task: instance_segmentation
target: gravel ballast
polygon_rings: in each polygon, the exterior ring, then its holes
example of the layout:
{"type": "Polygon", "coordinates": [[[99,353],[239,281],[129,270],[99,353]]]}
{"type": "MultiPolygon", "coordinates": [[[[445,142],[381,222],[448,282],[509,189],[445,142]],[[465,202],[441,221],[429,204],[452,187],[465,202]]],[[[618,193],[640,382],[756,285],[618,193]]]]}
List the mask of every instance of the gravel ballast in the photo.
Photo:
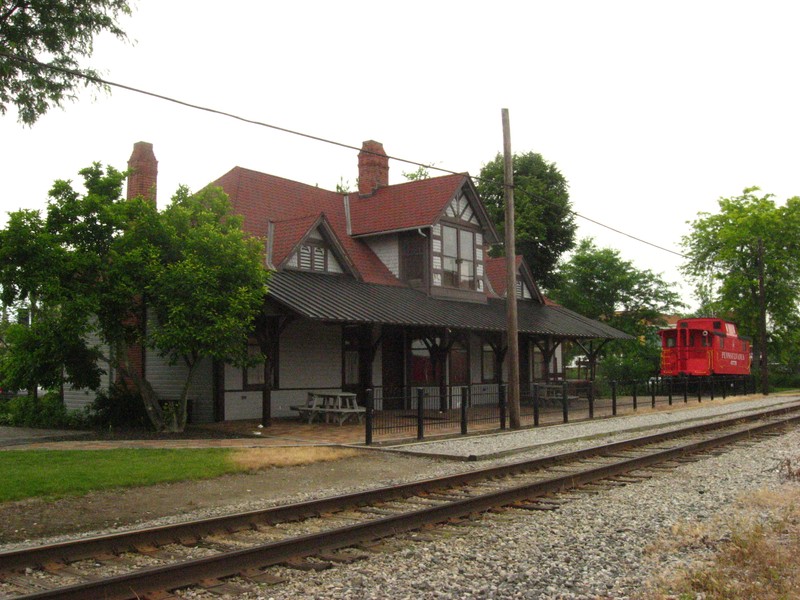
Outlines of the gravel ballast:
{"type": "MultiPolygon", "coordinates": [[[[313,574],[282,568],[286,583],[234,597],[251,599],[344,598],[358,599],[565,598],[641,598],[648,580],[664,571],[647,549],[669,534],[675,522],[704,523],[727,511],[734,501],[753,490],[780,486],[778,467],[784,459],[800,460],[800,435],[797,431],[671,469],[652,479],[594,494],[575,494],[557,510],[549,512],[512,510],[499,514],[488,514],[470,527],[447,527],[409,542],[406,535],[388,544],[395,550],[377,553],[367,560],[313,574]]],[[[393,454],[397,451],[409,452],[409,446],[311,468],[274,470],[248,476],[249,500],[172,516],[168,514],[139,524],[165,523],[304,500],[523,460],[676,427],[681,419],[699,423],[726,413],[742,413],[797,401],[796,396],[752,400],[748,402],[709,403],[691,410],[652,413],[568,425],[414,445],[411,454],[393,454]],[[480,455],[478,463],[424,458],[434,454],[457,456],[480,455]],[[282,494],[275,475],[294,480],[293,491],[282,494]],[[369,479],[368,463],[383,463],[383,470],[369,479]],[[325,472],[337,473],[336,483],[325,479],[325,472]],[[352,477],[344,478],[341,471],[350,470],[352,477]]],[[[187,598],[220,598],[202,590],[183,590],[180,595],[187,598]]],[[[179,501],[183,488],[166,487],[158,491],[179,501]]],[[[222,478],[202,484],[209,487],[217,480],[221,494],[231,487],[231,479],[222,478]]],[[[686,557],[669,556],[670,565],[680,564],[686,557]]],[[[131,490],[145,502],[150,492],[131,490]]],[[[108,492],[109,505],[119,500],[108,492]]]]}
{"type": "MultiPolygon", "coordinates": [[[[781,484],[778,468],[783,459],[800,457],[800,432],[795,432],[684,465],[655,478],[595,494],[575,494],[555,512],[510,511],[499,515],[489,515],[461,535],[442,532],[429,541],[404,543],[399,551],[378,554],[366,561],[311,575],[288,572],[289,582],[253,596],[277,600],[293,598],[412,599],[513,598],[536,599],[641,598],[650,579],[663,573],[665,566],[654,562],[647,549],[679,522],[703,522],[726,511],[736,500],[757,489],[776,488],[781,484]]],[[[682,557],[672,557],[672,563],[680,564],[682,557]]]]}

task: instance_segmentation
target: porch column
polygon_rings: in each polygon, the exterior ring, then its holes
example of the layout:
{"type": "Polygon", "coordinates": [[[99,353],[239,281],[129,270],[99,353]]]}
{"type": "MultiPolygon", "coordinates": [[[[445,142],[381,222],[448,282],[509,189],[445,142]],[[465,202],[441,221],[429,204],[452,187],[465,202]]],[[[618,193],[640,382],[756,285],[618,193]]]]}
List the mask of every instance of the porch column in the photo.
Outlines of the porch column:
{"type": "Polygon", "coordinates": [[[255,336],[259,344],[260,350],[265,357],[263,368],[264,383],[262,389],[262,412],[261,425],[268,428],[271,424],[271,394],[277,366],[279,342],[279,338],[281,333],[293,318],[289,316],[267,316],[262,313],[256,320],[256,327],[255,336]]]}
{"type": "Polygon", "coordinates": [[[361,404],[365,406],[367,390],[373,387],[373,365],[377,350],[381,340],[381,335],[373,343],[373,328],[369,325],[365,325],[359,328],[358,334],[358,356],[359,380],[358,399],[361,404]]]}

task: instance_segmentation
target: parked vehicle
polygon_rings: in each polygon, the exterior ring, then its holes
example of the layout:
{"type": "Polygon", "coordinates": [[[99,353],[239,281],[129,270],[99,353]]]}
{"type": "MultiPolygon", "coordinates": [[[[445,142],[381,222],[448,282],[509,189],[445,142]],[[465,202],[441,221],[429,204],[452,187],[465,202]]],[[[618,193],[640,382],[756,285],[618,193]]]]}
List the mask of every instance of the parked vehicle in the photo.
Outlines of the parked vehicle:
{"type": "Polygon", "coordinates": [[[736,324],[717,318],[690,318],[678,320],[675,328],[659,330],[662,342],[661,361],[661,377],[687,376],[736,375],[746,376],[750,374],[751,358],[751,344],[748,338],[739,336],[736,324]]]}

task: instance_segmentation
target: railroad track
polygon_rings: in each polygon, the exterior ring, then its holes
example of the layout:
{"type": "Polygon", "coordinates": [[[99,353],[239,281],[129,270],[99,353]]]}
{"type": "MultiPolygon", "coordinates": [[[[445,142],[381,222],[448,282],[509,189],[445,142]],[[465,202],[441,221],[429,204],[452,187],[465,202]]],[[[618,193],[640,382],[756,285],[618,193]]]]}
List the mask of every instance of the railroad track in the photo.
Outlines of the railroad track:
{"type": "Polygon", "coordinates": [[[595,491],[599,486],[626,485],[653,476],[657,470],[700,458],[701,453],[714,452],[726,445],[750,443],[800,421],[800,404],[755,414],[516,463],[461,474],[261,510],[0,553],[0,598],[23,599],[174,599],[170,591],[196,585],[218,593],[240,594],[244,582],[277,583],[273,567],[280,565],[300,569],[317,570],[368,556],[364,549],[379,540],[439,523],[461,524],[476,515],[503,507],[530,510],[552,510],[558,507],[557,494],[576,489],[595,491]]]}

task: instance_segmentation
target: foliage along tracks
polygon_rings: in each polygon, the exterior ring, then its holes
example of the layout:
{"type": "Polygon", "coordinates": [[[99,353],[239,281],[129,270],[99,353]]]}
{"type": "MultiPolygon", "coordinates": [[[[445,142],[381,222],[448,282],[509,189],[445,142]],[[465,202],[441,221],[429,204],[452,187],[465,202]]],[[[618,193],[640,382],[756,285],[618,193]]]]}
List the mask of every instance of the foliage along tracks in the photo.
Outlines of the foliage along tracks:
{"type": "Polygon", "coordinates": [[[364,556],[351,550],[383,538],[418,529],[432,523],[457,522],[502,506],[533,510],[554,509],[553,494],[575,489],[596,490],[597,481],[603,486],[628,484],[652,475],[650,471],[696,458],[697,453],[712,452],[721,445],[753,440],[800,421],[800,404],[740,417],[528,461],[439,478],[246,513],[0,553],[0,593],[9,598],[169,598],[169,590],[196,585],[223,591],[234,584],[223,580],[237,575],[251,581],[275,581],[275,577],[263,569],[279,564],[304,569],[322,569],[334,562],[346,562],[364,556]],[[747,424],[759,418],[763,423],[747,424]]]}

